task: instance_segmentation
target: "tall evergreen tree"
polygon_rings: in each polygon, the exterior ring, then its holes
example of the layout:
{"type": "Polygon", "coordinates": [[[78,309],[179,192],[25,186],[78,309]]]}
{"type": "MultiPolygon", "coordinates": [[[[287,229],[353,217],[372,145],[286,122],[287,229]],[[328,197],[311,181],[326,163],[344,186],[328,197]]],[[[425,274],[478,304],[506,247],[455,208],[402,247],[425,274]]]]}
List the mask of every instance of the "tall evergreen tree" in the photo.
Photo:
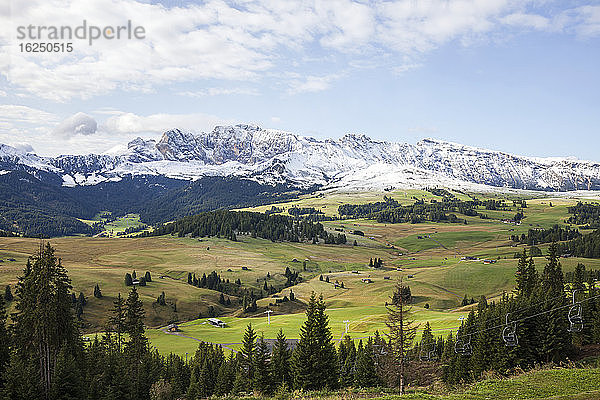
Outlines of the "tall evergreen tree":
{"type": "Polygon", "coordinates": [[[287,341],[282,329],[280,329],[277,335],[271,358],[271,376],[273,383],[273,387],[278,387],[284,382],[289,388],[292,383],[291,377],[292,377],[290,360],[291,358],[291,353],[288,347],[287,341]]]}
{"type": "Polygon", "coordinates": [[[355,376],[356,384],[360,387],[372,387],[378,385],[378,378],[375,366],[375,362],[373,352],[373,339],[370,337],[364,347],[362,347],[362,341],[359,345],[360,350],[357,353],[356,372],[355,376]]]}
{"type": "Polygon", "coordinates": [[[6,309],[4,300],[0,295],[0,389],[4,388],[5,372],[10,361],[10,338],[8,332],[6,328],[6,319],[7,321],[6,309]]]}
{"type": "Polygon", "coordinates": [[[548,252],[547,263],[544,268],[542,284],[542,295],[546,298],[545,308],[552,311],[539,317],[540,324],[544,329],[541,336],[541,350],[546,362],[553,361],[558,362],[570,353],[571,345],[571,336],[568,330],[568,322],[564,315],[563,309],[566,303],[566,299],[564,295],[564,290],[563,275],[558,253],[558,248],[556,243],[552,243],[549,247],[548,252]]]}
{"type": "Polygon", "coordinates": [[[5,290],[4,296],[4,300],[7,302],[11,302],[12,301],[14,297],[12,293],[10,285],[6,285],[5,290]]]}
{"type": "Polygon", "coordinates": [[[331,331],[328,325],[328,318],[325,312],[326,306],[321,295],[318,300],[313,292],[308,303],[306,313],[307,319],[301,328],[300,339],[293,355],[293,361],[296,386],[303,389],[309,389],[334,388],[338,386],[338,380],[337,354],[333,344],[331,331]]]}
{"type": "Polygon", "coordinates": [[[58,354],[50,393],[50,399],[55,400],[78,400],[84,397],[84,389],[82,382],[81,372],[72,355],[71,355],[64,346],[58,354]]]}
{"type": "Polygon", "coordinates": [[[401,279],[396,285],[393,293],[390,299],[390,304],[386,305],[387,311],[387,317],[386,324],[389,330],[387,334],[392,350],[392,355],[399,366],[398,371],[396,384],[400,389],[400,393],[404,395],[405,389],[405,369],[407,356],[415,336],[417,328],[408,314],[409,309],[405,304],[405,300],[403,295],[404,287],[401,279]]]}
{"type": "Polygon", "coordinates": [[[245,331],[243,336],[241,353],[242,357],[242,367],[245,373],[246,381],[248,382],[252,382],[254,375],[254,357],[256,345],[257,334],[252,327],[251,323],[249,323],[245,331]]]}
{"type": "Polygon", "coordinates": [[[116,333],[116,342],[118,351],[120,352],[122,348],[123,340],[123,334],[127,331],[125,326],[126,322],[126,310],[124,301],[119,292],[117,299],[113,302],[113,306],[111,315],[108,320],[109,331],[116,333]]]}
{"type": "Polygon", "coordinates": [[[144,325],[144,320],[145,314],[142,303],[139,297],[136,287],[134,286],[130,292],[126,301],[124,325],[125,332],[129,335],[129,339],[126,345],[127,353],[135,359],[140,360],[144,354],[148,351],[148,341],[145,336],[144,325]]]}
{"type": "Polygon", "coordinates": [[[14,336],[19,355],[25,363],[34,362],[39,368],[39,379],[42,397],[48,398],[52,384],[57,357],[62,347],[74,357],[78,357],[82,350],[79,331],[73,317],[71,295],[71,283],[66,271],[59,260],[55,257],[53,249],[49,243],[45,246],[40,246],[39,252],[28,260],[23,276],[19,278],[19,282],[17,286],[17,297],[16,312],[13,317],[14,329],[19,334],[14,336]]]}
{"type": "Polygon", "coordinates": [[[254,367],[253,385],[255,390],[262,394],[268,394],[271,390],[271,378],[270,374],[269,349],[262,335],[257,342],[253,361],[254,367]]]}
{"type": "Polygon", "coordinates": [[[517,270],[515,274],[516,282],[516,293],[519,295],[525,295],[528,291],[528,262],[526,249],[524,249],[518,261],[517,270]]]}

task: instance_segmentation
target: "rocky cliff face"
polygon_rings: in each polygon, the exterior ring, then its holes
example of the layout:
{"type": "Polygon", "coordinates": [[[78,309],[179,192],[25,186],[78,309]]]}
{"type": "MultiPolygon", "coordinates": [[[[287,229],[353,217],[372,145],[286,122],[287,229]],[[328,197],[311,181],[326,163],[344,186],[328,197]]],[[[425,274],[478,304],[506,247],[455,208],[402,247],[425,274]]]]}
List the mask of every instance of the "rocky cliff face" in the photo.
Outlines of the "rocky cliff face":
{"type": "Polygon", "coordinates": [[[247,177],[262,183],[287,183],[303,187],[316,186],[351,186],[365,188],[392,186],[419,186],[486,185],[492,187],[556,191],[581,190],[600,190],[600,163],[563,158],[543,159],[519,156],[432,139],[426,139],[414,144],[375,141],[364,135],[349,134],[337,140],[320,140],[291,133],[248,125],[219,126],[210,132],[197,133],[176,129],[165,132],[158,142],[138,138],[129,143],[126,151],[117,155],[62,156],[55,158],[46,158],[22,152],[8,146],[0,145],[0,169],[7,171],[24,167],[60,174],[67,185],[92,184],[131,175],[160,175],[172,178],[192,180],[202,176],[228,176],[247,177]]]}

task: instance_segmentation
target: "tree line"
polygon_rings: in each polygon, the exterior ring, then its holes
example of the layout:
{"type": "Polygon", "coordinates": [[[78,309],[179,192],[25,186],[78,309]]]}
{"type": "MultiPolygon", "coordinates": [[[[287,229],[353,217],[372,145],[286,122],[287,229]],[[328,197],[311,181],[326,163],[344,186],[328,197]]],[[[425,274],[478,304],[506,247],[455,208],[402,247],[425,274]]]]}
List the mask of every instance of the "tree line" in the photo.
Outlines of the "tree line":
{"type": "Polygon", "coordinates": [[[563,227],[555,223],[551,228],[545,229],[529,229],[526,235],[525,233],[519,235],[511,235],[511,240],[521,244],[526,244],[530,246],[539,244],[563,241],[571,240],[582,236],[580,232],[576,229],[572,229],[569,227],[563,227]]]}
{"type": "Polygon", "coordinates": [[[583,225],[587,228],[598,229],[600,228],[600,204],[596,203],[588,203],[578,202],[575,206],[571,206],[567,208],[568,213],[573,215],[568,218],[566,222],[570,224],[583,225]]]}
{"type": "Polygon", "coordinates": [[[342,234],[334,235],[326,231],[322,224],[303,220],[297,220],[291,217],[279,215],[271,215],[246,211],[240,212],[224,210],[217,210],[186,217],[176,221],[158,227],[152,232],[144,232],[141,236],[157,236],[169,234],[182,237],[188,235],[192,237],[222,237],[232,240],[237,240],[237,234],[245,234],[274,241],[286,241],[295,242],[306,241],[318,244],[321,239],[328,244],[342,244],[346,242],[346,237],[342,234]]]}
{"type": "Polygon", "coordinates": [[[519,368],[528,369],[539,363],[553,362],[557,363],[565,360],[573,355],[577,346],[600,342],[600,290],[596,289],[591,279],[586,289],[576,293],[576,301],[582,305],[582,316],[583,324],[573,323],[569,316],[571,308],[571,293],[565,291],[565,283],[556,244],[552,244],[542,273],[538,274],[534,261],[524,250],[518,262],[516,274],[516,288],[513,294],[505,294],[499,302],[488,303],[485,298],[480,299],[476,310],[472,311],[455,335],[450,334],[437,349],[443,368],[443,379],[448,383],[468,382],[480,378],[484,371],[493,370],[503,374],[509,374],[519,368]]]}
{"type": "Polygon", "coordinates": [[[429,203],[425,203],[422,199],[416,200],[414,204],[402,206],[398,201],[390,197],[384,196],[384,201],[361,204],[343,204],[338,207],[338,212],[342,218],[370,218],[385,223],[410,223],[435,222],[466,223],[465,219],[458,218],[453,212],[469,216],[477,216],[478,214],[475,207],[481,203],[477,200],[469,201],[462,201],[454,197],[445,197],[439,202],[434,199],[429,203]]]}
{"type": "Polygon", "coordinates": [[[74,311],[71,284],[66,271],[48,244],[30,258],[16,287],[14,312],[8,325],[4,300],[0,296],[0,397],[7,399],[143,399],[181,399],[194,400],[211,396],[241,395],[253,392],[262,395],[283,395],[291,389],[312,390],[378,386],[400,387],[401,392],[408,383],[417,383],[426,368],[450,383],[473,381],[490,369],[505,374],[543,362],[560,362],[571,356],[576,346],[600,342],[600,290],[580,282],[586,275],[581,266],[577,281],[583,287],[575,299],[583,306],[583,324],[579,330],[572,330],[573,324],[567,317],[570,306],[556,244],[552,244],[543,273],[538,274],[533,259],[524,252],[517,265],[515,292],[494,303],[482,298],[455,335],[435,338],[430,326],[426,323],[421,339],[415,342],[416,326],[411,319],[402,281],[397,284],[387,304],[386,332],[356,343],[346,334],[337,348],[334,342],[323,298],[312,294],[306,308],[306,316],[297,341],[288,341],[281,329],[275,340],[266,340],[249,325],[245,330],[240,351],[226,353],[221,346],[202,342],[190,359],[171,354],[164,356],[151,349],[144,330],[144,310],[136,288],[132,288],[125,300],[119,294],[107,319],[105,332],[85,345],[74,311]]]}

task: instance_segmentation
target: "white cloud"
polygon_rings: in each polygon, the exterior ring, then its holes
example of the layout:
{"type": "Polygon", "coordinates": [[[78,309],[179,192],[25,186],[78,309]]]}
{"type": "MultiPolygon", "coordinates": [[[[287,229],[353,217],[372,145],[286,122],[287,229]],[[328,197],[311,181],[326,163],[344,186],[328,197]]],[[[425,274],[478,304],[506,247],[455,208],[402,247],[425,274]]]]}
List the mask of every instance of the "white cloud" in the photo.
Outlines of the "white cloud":
{"type": "Polygon", "coordinates": [[[90,116],[82,112],[78,112],[62,122],[54,129],[53,133],[63,137],[71,137],[77,135],[91,135],[96,133],[97,127],[97,122],[90,116]]]}
{"type": "Polygon", "coordinates": [[[229,120],[225,120],[215,116],[200,113],[184,114],[154,114],[146,116],[142,116],[131,113],[122,113],[107,119],[100,129],[109,133],[120,134],[161,133],[169,129],[178,128],[193,130],[197,131],[206,130],[211,130],[217,125],[230,124],[235,121],[229,120]]]}
{"type": "Polygon", "coordinates": [[[502,18],[502,22],[508,25],[518,26],[536,29],[539,30],[547,30],[552,26],[551,19],[540,15],[523,13],[514,13],[506,16],[502,18]]]}
{"type": "Polygon", "coordinates": [[[0,122],[14,127],[18,124],[22,124],[45,125],[49,123],[54,123],[58,121],[58,116],[48,112],[26,106],[16,105],[0,105],[0,122]]]}
{"type": "Polygon", "coordinates": [[[417,69],[422,67],[424,65],[421,63],[406,63],[404,64],[403,64],[393,68],[393,70],[396,74],[401,75],[413,70],[417,69]]]}
{"type": "Polygon", "coordinates": [[[35,152],[34,148],[29,144],[28,143],[18,142],[9,142],[8,144],[13,147],[17,149],[19,151],[24,153],[35,152]]]}
{"type": "Polygon", "coordinates": [[[303,79],[296,79],[291,81],[290,86],[288,90],[288,94],[294,94],[316,92],[322,91],[327,89],[331,86],[333,82],[341,78],[343,76],[340,74],[328,74],[330,75],[318,76],[308,76],[303,79]]]}
{"type": "Polygon", "coordinates": [[[594,37],[600,35],[600,6],[582,6],[573,10],[574,21],[572,29],[580,36],[589,37],[594,37]]]}
{"type": "Polygon", "coordinates": [[[256,96],[260,94],[256,89],[240,88],[229,88],[213,87],[207,89],[196,91],[184,91],[176,93],[182,96],[198,98],[209,96],[230,95],[247,95],[256,96]]]}
{"type": "MultiPolygon", "coordinates": [[[[553,29],[584,36],[600,35],[600,6],[583,6],[548,16],[540,0],[397,0],[384,1],[340,0],[251,0],[237,1],[211,0],[176,7],[133,0],[112,1],[108,7],[106,0],[30,0],[11,2],[10,10],[0,14],[0,35],[5,46],[0,47],[0,72],[15,95],[28,95],[62,102],[80,98],[86,99],[120,90],[148,93],[174,83],[203,81],[250,82],[256,84],[267,76],[275,76],[284,81],[275,84],[292,85],[292,93],[325,90],[332,82],[324,77],[305,76],[300,80],[285,80],[286,73],[310,64],[305,54],[319,54],[321,66],[331,67],[331,75],[365,63],[377,63],[390,57],[420,56],[451,41],[468,44],[504,29],[553,29]],[[23,53],[19,51],[16,28],[22,25],[78,26],[84,19],[97,26],[119,26],[131,19],[134,25],[143,25],[146,33],[145,40],[98,40],[91,46],[85,41],[73,40],[73,53],[23,53]]],[[[214,88],[180,93],[189,96],[209,96],[221,94],[253,94],[254,90],[214,88]]]]}
{"type": "Polygon", "coordinates": [[[63,120],[57,115],[46,111],[19,105],[0,105],[0,142],[17,147],[24,151],[30,151],[29,146],[33,146],[39,155],[54,156],[61,154],[98,154],[116,146],[121,146],[139,136],[156,138],[168,129],[179,128],[200,131],[212,130],[216,125],[226,125],[236,123],[237,121],[220,118],[216,116],[201,113],[181,114],[153,114],[144,116],[112,109],[102,109],[91,112],[107,119],[100,124],[90,115],[80,112],[63,120]]]}

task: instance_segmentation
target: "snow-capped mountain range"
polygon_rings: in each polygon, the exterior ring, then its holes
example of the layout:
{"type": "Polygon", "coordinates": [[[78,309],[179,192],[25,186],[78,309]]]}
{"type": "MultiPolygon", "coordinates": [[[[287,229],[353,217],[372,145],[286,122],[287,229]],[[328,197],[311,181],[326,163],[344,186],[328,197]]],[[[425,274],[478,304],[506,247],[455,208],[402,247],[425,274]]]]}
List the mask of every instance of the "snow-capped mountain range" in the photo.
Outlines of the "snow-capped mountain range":
{"type": "Polygon", "coordinates": [[[204,176],[232,176],[251,179],[264,184],[284,183],[304,188],[314,186],[326,188],[371,189],[435,186],[466,188],[507,188],[551,191],[600,190],[600,163],[566,158],[538,158],[519,156],[432,139],[425,139],[413,144],[376,141],[364,135],[348,134],[337,140],[319,140],[282,131],[262,128],[250,125],[216,126],[213,131],[197,133],[176,129],[166,131],[158,141],[138,138],[128,143],[127,147],[107,154],[69,155],[54,157],[42,157],[0,144],[0,175],[16,169],[23,169],[33,173],[43,171],[60,177],[64,186],[87,185],[119,180],[126,176],[158,176],[186,180],[195,180],[204,176]]]}

